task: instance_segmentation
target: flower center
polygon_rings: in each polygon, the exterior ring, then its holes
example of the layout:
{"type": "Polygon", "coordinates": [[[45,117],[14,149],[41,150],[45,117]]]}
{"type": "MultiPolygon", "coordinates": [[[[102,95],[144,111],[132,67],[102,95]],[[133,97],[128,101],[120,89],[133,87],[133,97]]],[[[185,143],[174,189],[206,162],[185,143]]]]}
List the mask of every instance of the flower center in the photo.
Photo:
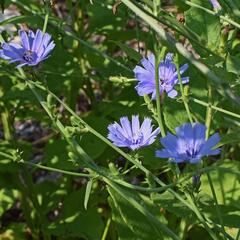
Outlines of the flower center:
{"type": "Polygon", "coordinates": [[[163,84],[164,83],[164,79],[162,78],[160,78],[160,84],[163,84]]]}
{"type": "Polygon", "coordinates": [[[28,62],[30,62],[34,61],[35,57],[35,53],[30,50],[27,50],[23,55],[23,59],[28,62]]]}
{"type": "Polygon", "coordinates": [[[137,144],[141,143],[141,142],[143,138],[143,134],[142,133],[138,134],[139,133],[135,134],[134,134],[132,138],[132,142],[133,144],[137,144]]]}
{"type": "Polygon", "coordinates": [[[187,156],[191,158],[195,157],[196,153],[196,152],[194,148],[191,148],[187,150],[186,151],[187,156]]]}

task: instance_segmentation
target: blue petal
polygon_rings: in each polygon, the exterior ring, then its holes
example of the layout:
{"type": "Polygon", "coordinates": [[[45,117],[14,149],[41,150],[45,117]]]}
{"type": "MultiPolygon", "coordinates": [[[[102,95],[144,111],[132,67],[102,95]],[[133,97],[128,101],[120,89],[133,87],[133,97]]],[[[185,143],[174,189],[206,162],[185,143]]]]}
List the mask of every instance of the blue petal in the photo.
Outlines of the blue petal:
{"type": "Polygon", "coordinates": [[[128,137],[126,138],[130,139],[132,136],[132,131],[129,119],[127,118],[129,117],[121,117],[120,120],[121,126],[122,124],[122,129],[123,129],[125,133],[124,135],[128,137]]]}
{"type": "Polygon", "coordinates": [[[133,134],[134,134],[138,133],[140,129],[139,117],[137,114],[136,116],[132,116],[132,130],[133,134]]]}
{"type": "Polygon", "coordinates": [[[191,123],[186,123],[184,124],[179,127],[175,128],[175,129],[177,136],[186,140],[191,140],[189,139],[193,140],[193,129],[191,123]]]}
{"type": "Polygon", "coordinates": [[[188,83],[190,78],[188,77],[183,77],[182,80],[183,85],[184,84],[188,83]]]}
{"type": "Polygon", "coordinates": [[[40,46],[42,42],[43,37],[43,33],[42,31],[38,29],[36,33],[36,35],[34,39],[33,44],[32,51],[33,51],[37,53],[40,46]]]}
{"type": "Polygon", "coordinates": [[[44,49],[44,51],[42,55],[42,58],[46,58],[48,54],[52,51],[55,46],[55,43],[53,41],[46,47],[48,48],[44,49]]]}
{"type": "Polygon", "coordinates": [[[158,150],[155,152],[155,156],[161,158],[169,158],[173,156],[166,150],[164,149],[162,150],[158,150]]]}
{"type": "Polygon", "coordinates": [[[19,30],[19,36],[20,36],[23,47],[27,50],[30,50],[29,37],[28,39],[27,33],[23,30],[19,30]]]}
{"type": "Polygon", "coordinates": [[[205,140],[206,132],[206,126],[200,123],[195,123],[193,126],[193,136],[196,141],[198,139],[205,140]]]}
{"type": "Polygon", "coordinates": [[[147,71],[147,70],[140,66],[136,66],[133,70],[134,73],[136,74],[140,73],[143,74],[149,71],[147,71]]]}
{"type": "Polygon", "coordinates": [[[167,53],[165,59],[165,61],[172,61],[173,59],[174,54],[172,53],[167,53]]]}
{"type": "Polygon", "coordinates": [[[166,137],[160,139],[161,144],[168,150],[174,153],[175,152],[177,151],[178,141],[177,137],[172,134],[168,132],[166,137]]]}
{"type": "Polygon", "coordinates": [[[188,64],[184,64],[184,65],[180,67],[180,74],[182,74],[188,69],[189,65],[188,64]]]}
{"type": "Polygon", "coordinates": [[[142,132],[144,136],[149,136],[151,133],[152,128],[151,125],[152,120],[149,118],[145,118],[141,126],[140,130],[141,134],[142,132]]]}
{"type": "Polygon", "coordinates": [[[9,57],[4,55],[4,50],[0,50],[0,58],[2,58],[6,60],[12,59],[9,57]]]}
{"type": "Polygon", "coordinates": [[[221,153],[221,149],[219,148],[215,149],[214,149],[209,152],[208,155],[219,155],[221,153]]]}
{"type": "Polygon", "coordinates": [[[134,88],[136,89],[139,96],[142,96],[146,94],[146,95],[149,94],[153,93],[154,90],[155,92],[155,86],[152,86],[151,84],[140,82],[142,83],[140,83],[134,88]]]}
{"type": "Polygon", "coordinates": [[[199,152],[199,154],[202,154],[203,156],[205,155],[209,155],[213,152],[212,151],[211,149],[220,141],[220,137],[218,133],[217,133],[213,135],[212,135],[202,146],[199,152]]]}
{"type": "Polygon", "coordinates": [[[161,62],[159,66],[159,78],[163,80],[164,83],[174,84],[174,82],[172,82],[174,77],[174,73],[176,69],[175,65],[170,62],[161,62]]]}
{"type": "Polygon", "coordinates": [[[117,123],[115,122],[114,124],[110,124],[108,127],[109,132],[116,136],[118,139],[125,139],[127,136],[124,135],[125,133],[121,126],[117,123]]]}
{"type": "Polygon", "coordinates": [[[110,124],[108,127],[109,132],[108,137],[108,139],[114,142],[114,144],[119,146],[119,144],[121,144],[125,145],[125,141],[126,139],[124,135],[122,133],[123,130],[122,129],[117,123],[113,123],[115,124],[110,124]]]}
{"type": "Polygon", "coordinates": [[[178,94],[176,90],[172,89],[171,91],[167,92],[167,95],[171,98],[175,98],[178,94]]]}
{"type": "Polygon", "coordinates": [[[155,58],[153,54],[152,54],[147,58],[149,59],[143,58],[141,61],[142,67],[143,65],[145,69],[151,72],[154,72],[155,70],[155,58]],[[150,58],[150,62],[149,60],[150,58]]]}
{"type": "Polygon", "coordinates": [[[28,39],[30,47],[30,50],[33,50],[33,44],[35,36],[35,33],[33,31],[29,30],[28,33],[28,39]]]}
{"type": "Polygon", "coordinates": [[[157,136],[160,132],[160,128],[155,129],[149,136],[146,137],[145,135],[144,141],[142,145],[144,146],[151,145],[155,140],[157,136]]]}
{"type": "Polygon", "coordinates": [[[4,56],[14,60],[15,59],[22,59],[22,55],[24,50],[20,45],[11,43],[10,44],[6,43],[4,43],[2,44],[3,52],[4,56]]]}

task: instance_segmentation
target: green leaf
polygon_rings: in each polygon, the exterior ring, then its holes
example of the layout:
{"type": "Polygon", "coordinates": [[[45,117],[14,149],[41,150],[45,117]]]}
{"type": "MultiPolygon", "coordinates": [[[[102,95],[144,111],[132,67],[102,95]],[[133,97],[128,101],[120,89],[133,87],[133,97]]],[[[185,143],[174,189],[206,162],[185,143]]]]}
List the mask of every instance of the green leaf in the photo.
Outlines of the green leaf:
{"type": "MultiPolygon", "coordinates": [[[[210,49],[214,50],[214,49],[218,48],[220,41],[221,25],[218,17],[214,16],[211,15],[201,10],[194,7],[192,7],[187,11],[185,12],[186,26],[199,35],[201,39],[203,44],[207,45],[210,49]]],[[[194,0],[193,3],[203,6],[207,6],[211,7],[209,1],[207,0],[194,0]]]]}
{"type": "Polygon", "coordinates": [[[101,235],[103,231],[104,226],[101,218],[96,207],[92,206],[87,211],[84,207],[84,198],[85,194],[84,192],[84,188],[73,192],[68,195],[62,202],[63,206],[61,210],[60,215],[55,221],[51,222],[48,226],[47,232],[63,238],[69,239],[71,237],[75,237],[94,240],[98,240],[101,239],[101,235]]]}
{"type": "Polygon", "coordinates": [[[90,179],[87,184],[86,189],[84,201],[84,206],[86,210],[87,208],[87,207],[89,199],[91,192],[93,181],[94,180],[90,179]]]}
{"type": "Polygon", "coordinates": [[[189,122],[188,115],[187,117],[186,111],[182,103],[177,102],[175,99],[173,100],[166,97],[164,100],[164,104],[163,111],[164,119],[165,123],[170,131],[174,133],[175,132],[175,128],[183,124],[184,123],[189,122]]]}
{"type": "Polygon", "coordinates": [[[229,72],[231,72],[238,75],[240,74],[240,58],[235,56],[231,56],[230,54],[227,55],[226,64],[226,70],[229,72]]]}
{"type": "Polygon", "coordinates": [[[15,197],[16,198],[18,194],[16,190],[9,190],[4,188],[0,190],[0,218],[4,212],[11,208],[15,201],[15,197]]]}
{"type": "Polygon", "coordinates": [[[176,199],[173,195],[168,192],[165,192],[161,194],[156,193],[152,194],[152,200],[157,204],[163,208],[164,208],[169,212],[170,212],[176,216],[183,218],[188,218],[192,223],[195,218],[195,217],[194,213],[191,210],[176,199]]]}
{"type": "MultiPolygon", "coordinates": [[[[240,207],[238,206],[228,206],[220,204],[218,207],[222,217],[224,226],[226,226],[232,228],[239,228],[240,211],[240,207]]],[[[219,219],[216,213],[216,209],[213,207],[211,206],[215,203],[211,202],[208,206],[204,205],[202,207],[203,211],[206,212],[207,216],[214,222],[218,224],[222,224],[219,221],[219,219]]]]}

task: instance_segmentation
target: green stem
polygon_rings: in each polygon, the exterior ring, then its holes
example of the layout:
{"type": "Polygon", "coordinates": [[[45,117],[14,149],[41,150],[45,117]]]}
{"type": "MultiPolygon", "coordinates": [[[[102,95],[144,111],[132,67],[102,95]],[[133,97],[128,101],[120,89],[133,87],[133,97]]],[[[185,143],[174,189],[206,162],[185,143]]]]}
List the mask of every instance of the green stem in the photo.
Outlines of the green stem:
{"type": "Polygon", "coordinates": [[[212,88],[210,84],[208,86],[208,106],[206,112],[206,117],[205,124],[207,129],[206,132],[206,139],[208,139],[210,135],[211,124],[212,118],[212,107],[213,103],[212,94],[212,88]]]}
{"type": "Polygon", "coordinates": [[[108,232],[111,222],[111,218],[110,217],[107,221],[103,234],[101,238],[101,240],[106,240],[108,232]]]}
{"type": "MultiPolygon", "coordinates": [[[[163,48],[159,57],[158,51],[159,47],[158,40],[156,40],[155,49],[155,77],[156,93],[156,97],[157,115],[157,120],[161,133],[162,137],[165,137],[166,134],[165,131],[162,117],[161,104],[160,87],[159,80],[159,63],[162,59],[164,56],[164,55],[166,48],[163,48]]],[[[157,17],[158,15],[161,3],[161,1],[159,0],[153,0],[153,15],[157,17]]],[[[156,37],[157,39],[157,36],[156,37]]]]}
{"type": "Polygon", "coordinates": [[[183,219],[182,217],[181,222],[179,226],[179,236],[181,240],[184,240],[186,237],[186,235],[188,228],[189,225],[186,219],[184,217],[183,219]]]}
{"type": "Polygon", "coordinates": [[[191,96],[190,100],[198,104],[203,106],[207,107],[211,106],[210,107],[215,110],[223,113],[227,115],[235,117],[240,119],[240,114],[237,114],[232,112],[219,107],[214,106],[211,104],[205,102],[195,98],[193,98],[191,96]]]}
{"type": "Polygon", "coordinates": [[[7,109],[6,109],[1,113],[1,117],[3,126],[4,137],[6,141],[9,141],[11,138],[11,129],[9,123],[9,115],[7,109]]]}
{"type": "Polygon", "coordinates": [[[61,173],[66,175],[70,175],[78,177],[87,177],[92,178],[90,177],[95,177],[97,176],[93,174],[89,174],[79,173],[73,172],[60,169],[58,169],[50,167],[44,166],[42,165],[29,162],[26,162],[25,161],[21,162],[21,163],[32,166],[33,167],[39,168],[42,169],[49,171],[51,171],[61,173]]]}
{"type": "Polygon", "coordinates": [[[157,110],[158,122],[162,136],[163,137],[167,136],[166,135],[163,123],[162,115],[161,110],[161,101],[160,97],[159,82],[159,65],[158,56],[156,53],[155,58],[155,76],[156,92],[156,100],[157,110]]]}
{"type": "Polygon", "coordinates": [[[45,3],[46,7],[45,6],[46,10],[44,21],[43,30],[42,30],[44,34],[46,31],[49,18],[49,8],[48,3],[45,3]]]}
{"type": "Polygon", "coordinates": [[[194,121],[193,120],[189,107],[188,103],[188,99],[184,92],[184,90],[181,76],[179,64],[179,57],[177,53],[176,58],[176,64],[178,76],[178,78],[180,85],[180,89],[183,103],[189,119],[191,123],[192,125],[194,121]]]}
{"type": "MultiPolygon", "coordinates": [[[[210,84],[208,86],[208,107],[206,113],[206,120],[205,124],[207,129],[206,132],[206,140],[208,139],[210,135],[210,131],[212,118],[212,107],[213,103],[212,88],[210,84]]],[[[207,176],[210,187],[215,204],[216,208],[216,210],[221,227],[222,231],[224,233],[224,237],[226,240],[225,235],[225,231],[223,221],[219,207],[219,206],[216,195],[213,183],[211,177],[209,173],[207,173],[207,176]]]]}
{"type": "Polygon", "coordinates": [[[158,122],[158,116],[155,108],[154,107],[152,102],[149,96],[145,94],[143,97],[146,105],[147,105],[148,110],[152,113],[152,117],[158,122]]]}

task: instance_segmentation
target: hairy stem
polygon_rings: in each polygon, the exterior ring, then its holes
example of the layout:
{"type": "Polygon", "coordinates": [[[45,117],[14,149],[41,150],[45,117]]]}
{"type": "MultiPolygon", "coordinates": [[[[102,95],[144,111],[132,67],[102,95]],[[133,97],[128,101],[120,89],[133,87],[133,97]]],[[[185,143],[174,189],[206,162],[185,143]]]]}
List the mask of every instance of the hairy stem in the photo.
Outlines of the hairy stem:
{"type": "Polygon", "coordinates": [[[192,101],[198,104],[206,107],[210,107],[215,110],[223,113],[227,115],[235,117],[240,119],[240,114],[234,113],[232,112],[219,107],[217,107],[211,104],[212,103],[207,103],[198,99],[194,98],[190,97],[192,98],[188,98],[192,101]]]}
{"type": "Polygon", "coordinates": [[[184,94],[184,90],[181,76],[179,64],[179,57],[177,53],[176,58],[176,64],[178,76],[178,78],[180,85],[180,89],[183,103],[189,119],[191,123],[192,124],[193,124],[193,120],[190,110],[188,103],[188,99],[185,93],[184,94]]]}
{"type": "Polygon", "coordinates": [[[159,85],[159,64],[158,57],[159,56],[155,55],[155,76],[156,92],[156,100],[158,121],[159,126],[162,136],[163,137],[167,136],[166,135],[163,123],[162,115],[161,110],[161,103],[159,85]]]}
{"type": "Polygon", "coordinates": [[[79,173],[75,172],[68,171],[60,169],[49,167],[39,164],[37,164],[30,162],[26,162],[24,161],[20,163],[24,164],[29,165],[33,167],[40,168],[38,169],[43,169],[49,171],[61,173],[66,175],[70,175],[78,177],[96,177],[96,175],[92,174],[79,173]]]}

